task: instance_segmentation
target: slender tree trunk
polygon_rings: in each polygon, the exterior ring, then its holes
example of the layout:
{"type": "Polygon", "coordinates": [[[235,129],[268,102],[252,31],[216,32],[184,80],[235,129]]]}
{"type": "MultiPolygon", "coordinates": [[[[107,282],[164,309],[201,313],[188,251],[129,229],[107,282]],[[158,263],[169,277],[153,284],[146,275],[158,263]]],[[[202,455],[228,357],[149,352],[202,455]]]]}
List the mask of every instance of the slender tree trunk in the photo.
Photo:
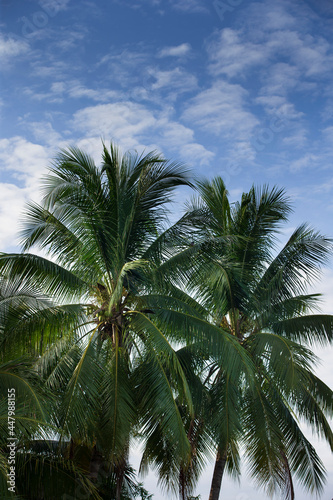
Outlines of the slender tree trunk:
{"type": "Polygon", "coordinates": [[[191,447],[191,460],[190,464],[184,467],[182,466],[180,467],[179,482],[179,494],[181,500],[187,500],[189,492],[188,484],[188,480],[193,473],[193,461],[195,453],[195,444],[193,441],[194,419],[191,419],[187,436],[189,440],[191,447]]]}
{"type": "Polygon", "coordinates": [[[181,500],[185,500],[187,499],[186,488],[186,473],[183,468],[183,467],[180,468],[179,481],[179,492],[180,498],[181,500]]]}
{"type": "Polygon", "coordinates": [[[226,463],[227,457],[227,451],[223,452],[220,450],[218,450],[214,469],[209,498],[209,500],[219,500],[219,498],[221,487],[222,479],[226,463]]]}

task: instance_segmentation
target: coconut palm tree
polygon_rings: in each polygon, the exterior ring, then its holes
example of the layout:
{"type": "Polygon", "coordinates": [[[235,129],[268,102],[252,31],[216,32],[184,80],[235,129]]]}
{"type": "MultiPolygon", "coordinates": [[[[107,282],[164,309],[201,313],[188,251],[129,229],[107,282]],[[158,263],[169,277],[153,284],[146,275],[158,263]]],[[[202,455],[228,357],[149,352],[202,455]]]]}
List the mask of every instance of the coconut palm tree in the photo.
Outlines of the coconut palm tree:
{"type": "Polygon", "coordinates": [[[209,500],[218,500],[223,476],[226,466],[237,475],[239,468],[239,446],[243,446],[253,477],[271,493],[277,488],[283,489],[288,498],[294,499],[292,475],[296,477],[310,491],[320,491],[324,480],[324,467],[312,446],[301,431],[296,416],[309,424],[314,430],[325,438],[333,450],[333,435],[327,420],[333,411],[333,392],[313,374],[313,370],[316,360],[310,348],[315,344],[325,345],[332,342],[333,316],[313,314],[320,295],[307,293],[307,287],[319,275],[320,267],[326,261],[331,249],[331,241],[305,225],[298,227],[283,247],[276,253],[276,237],[281,224],[286,221],[290,210],[290,203],[282,190],[265,187],[261,190],[254,187],[242,196],[241,202],[230,205],[222,178],[216,178],[212,182],[204,181],[198,184],[200,199],[193,201],[189,207],[187,218],[192,217],[196,233],[194,244],[198,249],[198,265],[194,266],[187,284],[202,307],[206,308],[210,322],[237,340],[240,347],[252,359],[255,377],[245,377],[243,371],[231,378],[225,370],[225,355],[214,359],[207,354],[208,363],[204,373],[211,400],[211,407],[209,427],[217,445],[216,459],[209,500]]]}
{"type": "Polygon", "coordinates": [[[163,277],[158,267],[162,258],[162,247],[168,238],[162,236],[166,218],[166,206],[175,187],[190,184],[186,169],[179,165],[168,162],[155,153],[145,155],[129,154],[122,156],[113,144],[108,151],[104,144],[102,167],[96,167],[92,159],[82,151],[74,148],[60,152],[43,183],[44,198],[41,205],[32,203],[28,206],[22,237],[23,254],[4,254],[0,257],[2,273],[12,280],[25,279],[58,304],[45,309],[42,314],[28,317],[22,323],[36,333],[44,354],[39,364],[50,389],[62,391],[62,400],[58,402],[57,423],[61,430],[59,441],[73,437],[95,443],[98,452],[100,448],[118,476],[116,499],[119,499],[127,460],[131,433],[136,425],[143,425],[152,419],[158,419],[164,430],[171,436],[178,453],[184,460],[189,451],[189,444],[174,397],[176,393],[191,407],[191,398],[183,370],[165,333],[161,321],[157,324],[153,318],[154,311],[149,307],[149,295],[163,285],[163,277]],[[143,389],[133,374],[143,360],[148,368],[139,372],[144,381],[143,389]],[[44,253],[45,257],[28,252],[35,246],[44,253]],[[137,414],[138,394],[146,396],[141,399],[141,415],[137,414]]]}

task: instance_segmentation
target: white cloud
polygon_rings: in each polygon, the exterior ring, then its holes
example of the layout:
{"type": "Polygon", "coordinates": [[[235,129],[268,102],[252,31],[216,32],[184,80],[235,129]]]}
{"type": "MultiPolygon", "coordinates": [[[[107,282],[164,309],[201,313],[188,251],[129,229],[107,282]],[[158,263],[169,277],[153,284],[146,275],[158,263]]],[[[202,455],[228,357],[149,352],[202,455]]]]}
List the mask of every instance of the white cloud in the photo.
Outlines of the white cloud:
{"type": "Polygon", "coordinates": [[[190,165],[199,164],[200,166],[209,165],[215,156],[215,154],[207,149],[202,145],[195,142],[194,137],[194,131],[177,122],[170,121],[166,119],[163,119],[159,121],[160,134],[159,135],[160,139],[159,141],[162,147],[168,148],[173,151],[177,151],[177,153],[183,161],[190,165]]]}
{"type": "Polygon", "coordinates": [[[169,6],[174,9],[177,10],[190,13],[205,13],[209,12],[205,4],[205,0],[113,0],[114,2],[124,4],[134,9],[138,9],[142,8],[143,3],[149,4],[153,6],[158,8],[158,12],[161,16],[165,14],[165,9],[169,6]],[[166,3],[170,4],[167,7],[166,3]]]}
{"type": "Polygon", "coordinates": [[[88,29],[82,29],[78,30],[73,27],[71,31],[65,34],[61,34],[58,32],[51,32],[54,39],[55,46],[59,51],[59,49],[65,52],[71,51],[77,49],[78,45],[82,44],[82,40],[88,35],[89,31],[88,29]]]}
{"type": "Polygon", "coordinates": [[[163,131],[161,137],[165,145],[169,144],[174,147],[178,147],[184,144],[188,143],[192,143],[194,139],[194,131],[191,129],[177,122],[169,121],[167,117],[160,120],[159,125],[163,131]]]}
{"type": "Polygon", "coordinates": [[[69,97],[78,99],[83,98],[88,98],[98,102],[106,102],[119,97],[119,92],[104,88],[94,89],[88,88],[78,82],[71,82],[68,86],[68,93],[69,97]]]}
{"type": "Polygon", "coordinates": [[[54,147],[58,147],[62,144],[63,140],[61,134],[55,130],[50,122],[44,121],[39,122],[29,122],[29,128],[32,133],[37,141],[49,146],[54,147]]]}
{"type": "Polygon", "coordinates": [[[25,88],[23,91],[28,97],[36,101],[46,101],[52,103],[62,103],[65,98],[81,99],[84,98],[97,102],[102,102],[102,103],[121,98],[121,92],[104,88],[95,88],[95,89],[84,86],[79,80],[69,80],[67,81],[59,81],[51,83],[49,91],[44,92],[40,92],[33,88],[25,88]]]}
{"type": "Polygon", "coordinates": [[[295,31],[284,30],[272,33],[267,40],[267,45],[275,56],[278,54],[288,58],[302,73],[302,77],[317,77],[321,78],[333,69],[333,58],[330,45],[326,40],[319,36],[315,36],[295,31]]]}
{"type": "Polygon", "coordinates": [[[273,5],[271,11],[266,9],[264,4],[260,3],[252,4],[252,8],[248,12],[248,26],[244,26],[240,29],[225,28],[214,34],[207,48],[210,61],[209,69],[214,76],[225,75],[229,78],[239,77],[243,78],[247,72],[256,68],[262,68],[261,78],[265,78],[275,94],[279,90],[285,92],[285,84],[288,89],[302,84],[303,80],[320,83],[323,77],[329,77],[333,69],[333,56],[331,44],[319,34],[309,34],[303,23],[296,23],[295,16],[291,16],[287,11],[286,3],[281,2],[278,8],[279,17],[273,15],[275,9],[273,5]],[[253,30],[253,23],[258,25],[258,30],[253,30]]]}
{"type": "Polygon", "coordinates": [[[266,94],[268,95],[263,95],[255,99],[255,102],[263,106],[267,114],[276,116],[283,120],[286,126],[291,120],[299,120],[304,117],[304,113],[296,110],[294,104],[288,101],[286,97],[278,95],[272,94],[274,95],[266,94]]]}
{"type": "Polygon", "coordinates": [[[222,81],[217,81],[212,87],[201,92],[188,102],[186,109],[183,114],[183,119],[188,122],[194,123],[203,129],[208,131],[218,136],[223,135],[224,139],[235,139],[241,142],[248,139],[251,135],[255,126],[259,123],[257,118],[253,114],[246,110],[245,98],[247,97],[247,92],[244,88],[237,84],[232,84],[222,81]]]}
{"type": "Polygon", "coordinates": [[[66,86],[64,82],[60,81],[58,82],[53,82],[51,85],[51,92],[53,92],[57,94],[61,93],[62,94],[65,90],[66,86]]]}
{"type": "Polygon", "coordinates": [[[331,97],[329,97],[326,102],[325,106],[324,107],[321,111],[321,116],[323,121],[326,122],[332,120],[333,116],[333,98],[331,97]]]}
{"type": "MultiPolygon", "coordinates": [[[[206,167],[210,165],[216,154],[208,150],[202,145],[197,143],[183,143],[179,148],[179,154],[183,161],[190,165],[194,165],[195,164],[201,167],[206,167]]],[[[208,176],[209,168],[206,172],[207,177],[208,176]]]]}
{"type": "Polygon", "coordinates": [[[191,47],[189,43],[184,43],[177,46],[169,46],[164,48],[158,53],[158,57],[170,57],[168,56],[175,57],[181,57],[186,55],[191,51],[191,47]]]}
{"type": "Polygon", "coordinates": [[[304,148],[304,146],[306,146],[308,140],[309,140],[307,131],[305,129],[301,128],[300,129],[286,135],[283,139],[283,145],[284,143],[287,147],[296,148],[304,148]]]}
{"type": "Polygon", "coordinates": [[[164,88],[181,93],[191,91],[197,87],[197,80],[195,76],[187,72],[182,69],[178,67],[172,70],[166,71],[157,70],[157,71],[151,73],[152,77],[156,79],[156,81],[150,85],[152,90],[158,90],[164,88]]]}
{"type": "MultiPolygon", "coordinates": [[[[78,139],[75,143],[76,146],[92,157],[96,165],[99,165],[101,161],[102,143],[101,136],[89,136],[91,137],[86,137],[78,139]]],[[[106,147],[110,146],[109,145],[109,138],[105,140],[106,147]]]]}
{"type": "Polygon", "coordinates": [[[76,82],[76,86],[75,90],[79,96],[84,92],[86,96],[90,97],[101,102],[106,102],[110,100],[104,97],[109,96],[113,93],[112,98],[117,99],[132,99],[136,101],[150,101],[157,104],[161,102],[160,92],[164,93],[163,99],[174,101],[180,93],[195,89],[197,86],[197,79],[195,75],[184,68],[180,64],[172,67],[166,65],[164,59],[158,67],[151,64],[155,57],[162,59],[167,56],[179,57],[186,54],[191,48],[189,44],[185,43],[177,46],[163,48],[155,54],[152,54],[150,49],[146,47],[139,47],[134,51],[126,48],[119,53],[112,53],[105,56],[101,57],[97,63],[97,68],[106,66],[107,70],[107,75],[103,82],[103,86],[107,85],[112,74],[112,83],[110,85],[113,90],[99,89],[97,83],[96,88],[87,90],[85,86],[80,82],[76,82]]]}
{"type": "Polygon", "coordinates": [[[0,140],[0,159],[5,178],[9,175],[7,183],[0,183],[0,247],[1,251],[5,251],[17,243],[17,233],[24,208],[26,202],[32,199],[36,201],[40,201],[40,177],[45,173],[50,161],[51,151],[37,144],[34,144],[21,137],[12,137],[14,138],[0,140]],[[18,185],[13,184],[9,179],[13,178],[18,185]]]}
{"type": "MultiPolygon", "coordinates": [[[[327,146],[324,154],[314,142],[311,147],[308,141],[311,136],[311,123],[307,123],[308,108],[304,99],[296,99],[295,94],[311,96],[313,100],[318,98],[325,82],[327,95],[329,95],[329,83],[333,75],[333,57],[331,45],[319,33],[307,31],[310,13],[305,9],[299,22],[291,4],[282,0],[278,2],[269,2],[269,7],[263,2],[252,3],[250,8],[244,10],[245,19],[241,29],[224,28],[213,35],[207,48],[209,59],[209,71],[214,78],[221,76],[231,81],[240,83],[244,86],[243,81],[248,82],[248,93],[237,99],[233,91],[231,97],[225,99],[216,90],[202,92],[199,98],[191,102],[193,107],[186,110],[183,117],[187,119],[193,119],[196,124],[208,131],[222,134],[231,151],[231,141],[248,140],[254,129],[254,124],[246,104],[260,104],[266,115],[265,121],[276,120],[272,128],[274,136],[278,133],[282,135],[280,144],[284,148],[300,149],[308,146],[309,151],[300,158],[290,155],[288,161],[284,158],[283,162],[294,173],[307,169],[317,168],[331,156],[327,146]],[[235,132],[240,122],[239,138],[235,132]],[[227,102],[231,103],[230,109],[227,102]]],[[[247,150],[248,159],[251,160],[251,149],[247,150]]],[[[261,129],[257,128],[255,134],[261,133],[261,129]]],[[[326,116],[330,116],[328,106],[326,116]]]]}
{"type": "Polygon", "coordinates": [[[31,65],[33,73],[35,77],[39,77],[44,79],[49,78],[60,80],[63,80],[66,75],[67,75],[68,71],[74,70],[75,68],[67,62],[63,60],[58,60],[50,61],[46,64],[46,60],[38,61],[33,61],[31,65]]]}
{"type": "Polygon", "coordinates": [[[0,229],[0,252],[7,251],[13,246],[18,243],[17,239],[17,235],[20,217],[22,213],[24,205],[28,198],[28,191],[10,183],[0,183],[0,222],[1,220],[0,229]],[[14,199],[16,203],[12,203],[14,199]]]}
{"type": "Polygon", "coordinates": [[[333,143],[333,126],[327,126],[322,132],[324,138],[327,143],[332,145],[333,143]]]}
{"type": "Polygon", "coordinates": [[[29,51],[29,46],[27,42],[23,39],[16,39],[10,36],[5,36],[2,34],[0,34],[0,62],[3,64],[7,64],[13,62],[14,58],[24,55],[29,51]]]}
{"type": "Polygon", "coordinates": [[[292,64],[284,62],[278,62],[274,64],[270,64],[269,68],[269,72],[265,72],[266,74],[265,80],[265,84],[261,91],[262,94],[277,95],[285,95],[292,90],[296,88],[300,80],[301,70],[296,66],[292,64]]]}
{"type": "Polygon", "coordinates": [[[289,29],[294,28],[297,22],[295,16],[287,11],[288,5],[284,2],[275,2],[269,1],[271,2],[264,2],[260,4],[260,12],[256,11],[256,16],[259,15],[259,20],[261,27],[267,31],[270,30],[276,30],[289,29]]]}
{"type": "Polygon", "coordinates": [[[205,4],[202,0],[169,0],[170,3],[172,7],[178,10],[179,10],[191,13],[196,13],[209,12],[205,4]]]}
{"type": "Polygon", "coordinates": [[[170,119],[170,113],[168,109],[162,112],[153,112],[141,104],[127,101],[111,104],[99,105],[85,108],[75,113],[71,128],[76,131],[82,131],[87,137],[79,140],[82,147],[87,146],[95,154],[98,148],[100,152],[100,137],[117,142],[125,150],[131,148],[144,149],[145,147],[150,149],[161,148],[175,153],[188,163],[206,165],[214,158],[214,154],[203,146],[195,141],[193,130],[181,124],[170,119]]]}
{"type": "Polygon", "coordinates": [[[290,164],[290,169],[292,172],[296,172],[309,168],[314,169],[317,165],[321,163],[321,157],[310,152],[307,152],[306,154],[296,160],[291,161],[290,164]]]}
{"type": "Polygon", "coordinates": [[[221,30],[218,37],[207,46],[207,50],[210,61],[209,69],[214,76],[225,75],[230,78],[241,74],[248,69],[259,64],[263,64],[267,59],[269,55],[269,51],[266,45],[243,40],[245,34],[229,28],[221,30]]]}
{"type": "Polygon", "coordinates": [[[306,31],[309,27],[309,19],[313,14],[306,4],[302,1],[289,2],[291,0],[263,0],[245,3],[241,3],[244,9],[244,24],[259,39],[267,32],[282,30],[299,29],[306,31]]]}
{"type": "Polygon", "coordinates": [[[330,193],[333,191],[333,178],[330,179],[318,185],[313,186],[313,190],[315,193],[319,193],[321,195],[325,194],[330,193]]]}
{"type": "Polygon", "coordinates": [[[27,186],[29,186],[34,183],[36,177],[43,173],[49,161],[50,150],[38,144],[31,143],[24,138],[18,136],[8,139],[4,139],[0,140],[0,159],[3,169],[11,172],[12,175],[18,179],[25,182],[27,186]]]}
{"type": "Polygon", "coordinates": [[[97,61],[96,67],[107,65],[108,71],[112,72],[112,80],[119,82],[125,85],[130,82],[133,83],[133,78],[137,77],[136,73],[139,69],[139,77],[142,77],[142,71],[146,72],[146,66],[149,59],[147,51],[144,47],[140,49],[140,43],[136,49],[137,50],[129,50],[127,47],[120,51],[115,49],[108,53],[97,61]]]}
{"type": "Polygon", "coordinates": [[[57,103],[59,104],[63,102],[63,97],[64,97],[62,92],[55,92],[51,90],[50,92],[42,92],[32,88],[24,88],[23,91],[24,95],[35,101],[46,101],[50,103],[57,103]]]}
{"type": "Polygon", "coordinates": [[[58,12],[66,10],[71,0],[39,0],[40,7],[51,17],[54,17],[58,12]]]}
{"type": "Polygon", "coordinates": [[[135,147],[138,143],[137,136],[145,133],[156,124],[156,119],[151,112],[139,104],[131,102],[118,102],[120,103],[98,105],[93,107],[87,107],[75,113],[72,128],[84,132],[88,135],[98,135],[104,137],[111,138],[121,144],[125,144],[125,147],[135,147]]]}

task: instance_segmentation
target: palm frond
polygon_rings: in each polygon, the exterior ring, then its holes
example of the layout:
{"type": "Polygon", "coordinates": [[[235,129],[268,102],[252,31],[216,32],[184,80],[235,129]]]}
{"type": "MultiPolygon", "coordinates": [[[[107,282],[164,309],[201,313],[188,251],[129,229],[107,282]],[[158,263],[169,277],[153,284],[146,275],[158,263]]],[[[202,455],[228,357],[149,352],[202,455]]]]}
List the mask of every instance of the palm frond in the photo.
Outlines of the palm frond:
{"type": "Polygon", "coordinates": [[[34,283],[36,288],[51,296],[55,296],[60,300],[64,300],[69,297],[73,298],[82,296],[87,291],[87,284],[82,280],[71,272],[51,261],[39,256],[31,254],[0,254],[0,267],[2,275],[17,279],[21,279],[25,281],[34,283]]]}
{"type": "Polygon", "coordinates": [[[298,342],[305,342],[311,345],[319,345],[324,346],[333,342],[333,316],[329,315],[308,315],[304,316],[289,318],[272,324],[272,329],[277,333],[298,342]]]}

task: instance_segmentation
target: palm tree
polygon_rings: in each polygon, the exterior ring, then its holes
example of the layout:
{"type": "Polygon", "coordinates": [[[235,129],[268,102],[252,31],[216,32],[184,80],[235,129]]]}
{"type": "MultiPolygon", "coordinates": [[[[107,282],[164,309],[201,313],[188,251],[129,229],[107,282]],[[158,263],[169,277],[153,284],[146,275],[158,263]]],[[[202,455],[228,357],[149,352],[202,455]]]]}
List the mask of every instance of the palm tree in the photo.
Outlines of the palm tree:
{"type": "Polygon", "coordinates": [[[333,316],[312,314],[320,295],[306,293],[306,289],[319,274],[321,264],[325,263],[331,249],[331,241],[304,225],[297,228],[280,251],[274,253],[277,233],[290,211],[290,204],[282,190],[265,187],[261,190],[253,188],[242,196],[241,202],[230,205],[222,178],[216,178],[212,182],[204,181],[198,184],[200,199],[191,203],[187,216],[196,228],[195,245],[199,250],[197,263],[187,282],[199,302],[207,311],[207,318],[223,332],[237,339],[240,347],[251,359],[254,367],[254,377],[249,377],[240,372],[238,377],[231,378],[225,369],[226,357],[210,358],[204,373],[211,400],[211,418],[208,424],[218,447],[209,500],[218,500],[223,476],[226,466],[237,475],[239,471],[239,446],[243,445],[253,477],[271,493],[278,487],[283,490],[288,498],[294,499],[292,476],[295,475],[308,490],[320,492],[324,478],[324,467],[315,451],[300,429],[296,415],[326,439],[333,450],[333,435],[327,420],[333,411],[333,392],[313,374],[315,359],[310,347],[316,343],[323,345],[332,341],[333,316]]]}
{"type": "MultiPolygon", "coordinates": [[[[95,465],[97,469],[101,453],[117,476],[116,499],[120,498],[131,435],[139,427],[153,425],[157,420],[170,438],[179,456],[185,461],[190,447],[174,395],[191,404],[191,397],[182,367],[167,337],[171,328],[163,329],[165,322],[155,320],[152,305],[163,285],[164,279],[160,268],[172,239],[172,229],[166,237],[163,232],[166,221],[166,206],[175,187],[190,184],[187,172],[182,166],[168,162],[155,153],[122,155],[112,144],[109,151],[103,144],[103,165],[98,169],[90,157],[76,148],[61,151],[43,182],[44,197],[41,205],[30,203],[27,210],[22,238],[23,254],[2,254],[0,258],[1,272],[12,280],[24,280],[31,283],[46,296],[51,296],[54,303],[35,314],[24,318],[21,323],[37,337],[43,355],[38,364],[40,372],[50,390],[58,392],[56,425],[60,430],[59,447],[67,438],[93,445],[95,465]],[[27,252],[33,247],[39,248],[47,257],[27,252]]],[[[166,305],[169,299],[169,292],[158,297],[166,305]]]]}

